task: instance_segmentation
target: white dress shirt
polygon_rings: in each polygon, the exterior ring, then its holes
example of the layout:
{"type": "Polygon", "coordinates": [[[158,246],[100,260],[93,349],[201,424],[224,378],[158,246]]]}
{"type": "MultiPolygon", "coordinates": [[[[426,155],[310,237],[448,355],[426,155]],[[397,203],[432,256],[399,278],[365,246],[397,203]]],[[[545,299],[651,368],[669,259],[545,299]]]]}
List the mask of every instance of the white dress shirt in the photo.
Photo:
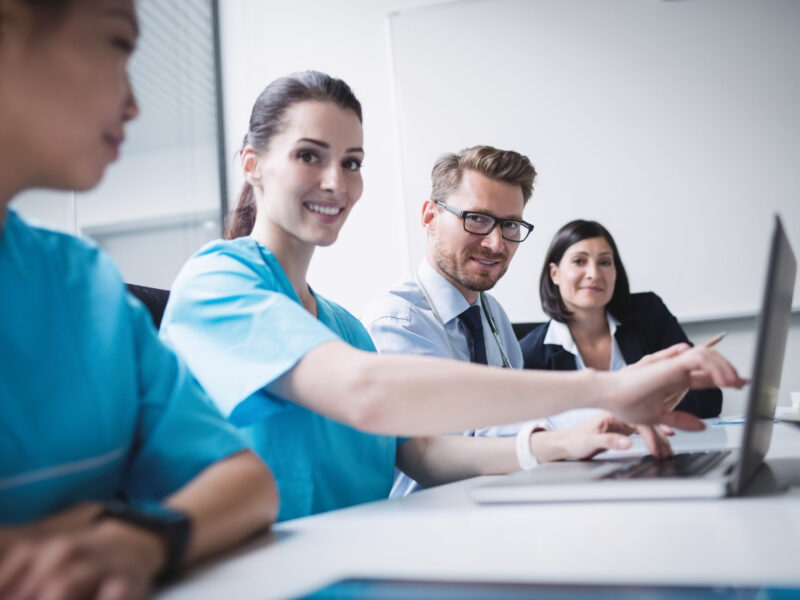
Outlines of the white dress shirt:
{"type": "MultiPolygon", "coordinates": [[[[586,369],[585,364],[566,324],[552,319],[542,344],[561,346],[565,350],[574,356],[577,370],[586,369]]],[[[552,429],[566,429],[584,421],[592,416],[602,412],[601,409],[589,408],[574,409],[552,416],[547,419],[552,429]]],[[[611,315],[606,313],[611,339],[611,353],[609,371],[619,370],[627,366],[618,344],[614,335],[620,322],[611,315]]]]}
{"type": "MultiPolygon", "coordinates": [[[[378,351],[382,353],[413,354],[470,361],[468,331],[458,316],[470,306],[463,294],[438,272],[423,258],[417,270],[417,281],[405,281],[373,300],[364,313],[362,321],[369,332],[378,351]],[[420,282],[435,305],[440,321],[427,301],[420,282]]],[[[487,309],[492,317],[498,334],[496,339],[490,328],[485,313],[481,311],[487,358],[489,366],[503,367],[501,343],[512,368],[522,368],[523,362],[522,353],[508,317],[497,300],[488,294],[484,294],[487,309]]],[[[518,423],[462,432],[461,435],[498,437],[516,435],[522,424],[518,423]]],[[[420,486],[398,470],[391,497],[406,495],[420,486]]]]}

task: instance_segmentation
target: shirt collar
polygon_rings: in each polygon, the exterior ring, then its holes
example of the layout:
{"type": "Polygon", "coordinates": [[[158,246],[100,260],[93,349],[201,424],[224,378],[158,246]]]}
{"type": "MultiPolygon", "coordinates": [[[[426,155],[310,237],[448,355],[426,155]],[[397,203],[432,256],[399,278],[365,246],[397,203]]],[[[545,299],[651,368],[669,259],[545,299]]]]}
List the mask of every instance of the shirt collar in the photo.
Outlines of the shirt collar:
{"type": "MultiPolygon", "coordinates": [[[[543,343],[545,344],[561,346],[565,350],[575,356],[579,356],[576,345],[566,324],[555,320],[551,320],[543,343]]],[[[620,322],[607,311],[606,315],[611,337],[614,338],[616,330],[620,322]]]]}
{"type": "Polygon", "coordinates": [[[470,306],[460,291],[456,288],[429,263],[427,258],[423,258],[418,266],[417,273],[419,279],[433,302],[442,320],[446,324],[460,314],[470,306]]]}

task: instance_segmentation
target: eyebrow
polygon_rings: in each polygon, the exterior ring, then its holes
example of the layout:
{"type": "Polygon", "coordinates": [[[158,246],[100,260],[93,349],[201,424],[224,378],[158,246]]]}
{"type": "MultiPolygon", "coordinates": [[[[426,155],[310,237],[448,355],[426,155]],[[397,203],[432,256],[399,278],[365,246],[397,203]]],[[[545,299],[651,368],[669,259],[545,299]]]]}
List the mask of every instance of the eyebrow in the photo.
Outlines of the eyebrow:
{"type": "MultiPolygon", "coordinates": [[[[330,149],[330,145],[323,141],[318,140],[311,138],[300,138],[297,142],[305,142],[313,144],[326,149],[330,149]]],[[[359,152],[363,154],[364,152],[363,147],[352,147],[347,149],[346,148],[346,152],[359,152]]]]}
{"type": "Polygon", "coordinates": [[[140,31],[137,19],[130,11],[120,8],[111,7],[106,11],[106,15],[113,18],[116,17],[125,20],[132,28],[136,36],[139,37],[140,31]]]}
{"type": "Polygon", "coordinates": [[[497,219],[508,221],[524,221],[522,216],[509,215],[511,216],[498,216],[487,210],[477,209],[464,209],[465,212],[469,212],[478,213],[497,219]]]}
{"type": "MultiPolygon", "coordinates": [[[[577,251],[572,253],[572,255],[574,255],[589,256],[589,252],[583,251],[577,251]]],[[[613,252],[608,251],[604,251],[598,254],[598,256],[613,256],[613,252]]]]}

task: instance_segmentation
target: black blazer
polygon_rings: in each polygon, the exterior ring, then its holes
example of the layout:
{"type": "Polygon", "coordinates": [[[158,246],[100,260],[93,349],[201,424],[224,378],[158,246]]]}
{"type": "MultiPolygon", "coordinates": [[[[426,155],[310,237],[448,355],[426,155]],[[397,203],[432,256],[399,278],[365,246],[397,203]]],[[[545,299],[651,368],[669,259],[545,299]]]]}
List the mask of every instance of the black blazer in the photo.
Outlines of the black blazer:
{"type": "MultiPolygon", "coordinates": [[[[631,294],[630,301],[630,311],[617,328],[614,336],[627,364],[632,364],[646,355],[681,342],[690,343],[675,317],[671,314],[660,298],[652,292],[631,294]]],[[[553,370],[576,370],[575,357],[560,346],[543,343],[550,322],[536,328],[520,340],[525,368],[553,370]]],[[[717,387],[700,390],[690,390],[675,409],[691,413],[701,418],[717,417],[720,413],[722,405],[722,393],[717,387]]]]}

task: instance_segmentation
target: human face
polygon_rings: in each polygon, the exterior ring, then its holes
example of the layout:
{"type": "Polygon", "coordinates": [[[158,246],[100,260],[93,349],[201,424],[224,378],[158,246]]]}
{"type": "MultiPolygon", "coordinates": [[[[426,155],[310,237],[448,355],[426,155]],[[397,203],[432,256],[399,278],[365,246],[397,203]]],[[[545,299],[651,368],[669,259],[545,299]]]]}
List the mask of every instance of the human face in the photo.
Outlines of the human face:
{"type": "MultiPolygon", "coordinates": [[[[266,227],[268,236],[278,232],[282,239],[267,239],[270,244],[279,244],[287,238],[314,246],[328,246],[334,242],[351,209],[361,196],[363,185],[360,169],[364,156],[362,126],[355,112],[340,108],[332,102],[304,101],[295,104],[286,111],[284,128],[270,140],[267,150],[259,154],[252,149],[246,149],[243,156],[246,177],[256,191],[258,216],[255,228],[266,227]]],[[[257,239],[261,231],[253,231],[257,239]]]]}
{"type": "Polygon", "coordinates": [[[138,38],[138,28],[133,0],[72,0],[55,24],[39,24],[32,9],[19,0],[0,0],[0,113],[2,117],[2,145],[10,151],[2,153],[3,161],[13,161],[14,177],[20,178],[21,187],[39,186],[60,189],[88,190],[99,182],[107,165],[117,158],[124,138],[124,125],[138,113],[127,73],[127,65],[138,38]]]}
{"type": "Polygon", "coordinates": [[[615,290],[616,274],[613,251],[606,239],[602,237],[586,238],[568,247],[558,265],[550,263],[550,277],[554,284],[558,286],[562,300],[570,311],[575,312],[604,309],[611,299],[615,290]]]}
{"type": "MultiPolygon", "coordinates": [[[[476,300],[479,292],[491,289],[505,273],[519,245],[502,238],[501,228],[496,226],[488,235],[483,236],[470,233],[464,230],[462,219],[439,207],[429,200],[423,208],[423,225],[428,233],[428,258],[432,265],[472,303],[476,300]]],[[[491,179],[475,171],[466,169],[457,189],[446,198],[445,202],[461,210],[476,211],[500,218],[521,220],[524,207],[523,193],[520,186],[491,179]]]]}

